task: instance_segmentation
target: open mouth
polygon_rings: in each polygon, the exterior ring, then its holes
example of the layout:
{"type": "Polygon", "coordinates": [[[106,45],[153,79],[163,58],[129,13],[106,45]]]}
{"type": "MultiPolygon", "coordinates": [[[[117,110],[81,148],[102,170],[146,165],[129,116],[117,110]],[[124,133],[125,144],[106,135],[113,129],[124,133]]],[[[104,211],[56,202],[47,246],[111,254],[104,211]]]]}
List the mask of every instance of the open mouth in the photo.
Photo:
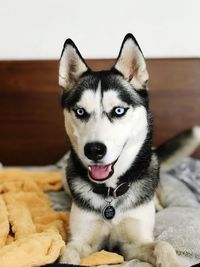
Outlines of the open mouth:
{"type": "Polygon", "coordinates": [[[113,163],[105,165],[89,165],[88,168],[88,172],[91,179],[97,181],[104,181],[111,177],[114,172],[114,164],[115,164],[117,160],[116,159],[113,163]]]}

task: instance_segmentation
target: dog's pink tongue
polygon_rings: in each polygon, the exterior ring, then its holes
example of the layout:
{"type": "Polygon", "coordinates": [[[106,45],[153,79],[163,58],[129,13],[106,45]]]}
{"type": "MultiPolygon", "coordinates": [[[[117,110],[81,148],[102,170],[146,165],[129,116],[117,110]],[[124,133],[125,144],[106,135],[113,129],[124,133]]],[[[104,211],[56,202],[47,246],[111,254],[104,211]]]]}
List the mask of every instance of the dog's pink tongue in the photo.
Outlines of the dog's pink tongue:
{"type": "Polygon", "coordinates": [[[110,165],[93,165],[89,166],[90,176],[95,179],[97,180],[101,180],[105,179],[109,176],[112,166],[112,164],[108,164],[110,165]]]}

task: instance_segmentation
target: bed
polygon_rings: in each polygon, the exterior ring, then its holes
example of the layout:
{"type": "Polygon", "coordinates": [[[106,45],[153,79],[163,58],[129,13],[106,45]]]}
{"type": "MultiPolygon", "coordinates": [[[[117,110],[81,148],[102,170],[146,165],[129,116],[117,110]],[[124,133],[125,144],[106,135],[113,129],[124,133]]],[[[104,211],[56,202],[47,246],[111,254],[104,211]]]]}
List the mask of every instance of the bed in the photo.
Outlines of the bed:
{"type": "MultiPolygon", "coordinates": [[[[64,170],[65,162],[65,154],[69,147],[69,141],[65,133],[60,102],[61,92],[57,83],[57,77],[58,61],[0,61],[0,162],[5,166],[37,166],[37,170],[56,169],[64,170]]],[[[200,125],[200,59],[148,59],[147,64],[150,75],[149,88],[151,107],[154,117],[154,145],[156,146],[181,131],[195,125],[200,125]]],[[[161,183],[165,191],[165,208],[156,214],[155,238],[169,241],[177,250],[186,267],[200,262],[200,211],[199,207],[200,195],[200,148],[190,158],[186,158],[175,164],[173,168],[161,176],[161,183]]],[[[69,208],[69,204],[62,200],[65,196],[62,191],[57,194],[50,192],[50,196],[53,200],[55,209],[60,210],[69,208]]],[[[96,70],[109,67],[115,62],[111,59],[87,60],[89,66],[96,70]]],[[[133,261],[125,266],[150,266],[149,264],[133,261]]]]}

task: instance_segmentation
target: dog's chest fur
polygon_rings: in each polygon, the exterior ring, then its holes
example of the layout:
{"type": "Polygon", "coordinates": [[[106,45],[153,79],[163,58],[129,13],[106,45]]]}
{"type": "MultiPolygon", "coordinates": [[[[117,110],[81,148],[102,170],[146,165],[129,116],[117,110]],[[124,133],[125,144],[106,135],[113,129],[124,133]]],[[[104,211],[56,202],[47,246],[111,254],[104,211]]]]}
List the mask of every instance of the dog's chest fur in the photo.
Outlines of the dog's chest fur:
{"type": "MultiPolygon", "coordinates": [[[[76,233],[80,226],[79,221],[83,222],[81,224],[84,229],[83,232],[86,238],[90,244],[95,244],[97,250],[104,248],[110,251],[118,251],[119,253],[121,243],[128,243],[131,241],[131,237],[130,233],[134,232],[133,231],[132,226],[132,220],[142,220],[146,221],[146,225],[145,229],[141,232],[139,228],[135,229],[138,235],[143,236],[149,243],[153,237],[148,234],[153,232],[154,218],[155,210],[153,201],[140,205],[139,207],[130,209],[122,212],[118,212],[115,217],[111,220],[104,220],[100,214],[89,212],[88,211],[78,207],[75,203],[73,203],[71,213],[71,234],[76,233]],[[90,223],[88,226],[88,221],[90,223]],[[123,230],[126,229],[126,231],[123,230]]],[[[80,240],[84,237],[80,236],[80,240]]]]}

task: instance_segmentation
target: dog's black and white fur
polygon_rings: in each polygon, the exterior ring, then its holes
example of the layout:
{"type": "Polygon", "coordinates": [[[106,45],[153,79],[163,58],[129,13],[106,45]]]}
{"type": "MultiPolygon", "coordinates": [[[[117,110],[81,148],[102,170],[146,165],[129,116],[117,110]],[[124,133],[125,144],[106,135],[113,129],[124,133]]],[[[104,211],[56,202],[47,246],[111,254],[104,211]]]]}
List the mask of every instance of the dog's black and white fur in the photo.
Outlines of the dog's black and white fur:
{"type": "Polygon", "coordinates": [[[88,67],[75,45],[70,39],[66,40],[61,57],[59,71],[59,85],[63,88],[62,103],[64,113],[66,130],[71,142],[72,147],[66,172],[68,184],[73,200],[70,219],[70,238],[60,262],[66,263],[79,264],[81,258],[105,247],[111,251],[117,248],[126,260],[137,259],[151,263],[155,266],[170,267],[177,267],[181,266],[175,251],[169,243],[162,241],[154,241],[153,236],[155,210],[153,198],[159,181],[159,166],[156,154],[152,149],[152,118],[148,103],[148,92],[147,88],[148,74],[144,58],[138,43],[132,35],[128,34],[123,41],[119,55],[111,70],[95,72],[88,67]],[[108,204],[113,207],[115,214],[111,214],[111,218],[106,218],[104,211],[108,204]]]}

